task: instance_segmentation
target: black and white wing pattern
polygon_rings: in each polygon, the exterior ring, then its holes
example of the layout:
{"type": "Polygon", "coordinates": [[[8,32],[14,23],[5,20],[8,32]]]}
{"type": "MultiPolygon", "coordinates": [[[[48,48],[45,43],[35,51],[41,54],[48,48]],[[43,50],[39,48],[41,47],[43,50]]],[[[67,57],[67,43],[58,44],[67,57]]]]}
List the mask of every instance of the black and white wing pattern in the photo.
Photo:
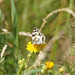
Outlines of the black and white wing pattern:
{"type": "Polygon", "coordinates": [[[35,41],[35,44],[44,44],[45,42],[46,37],[45,36],[43,33],[39,33],[39,30],[36,26],[33,30],[32,35],[32,42],[34,43],[35,41]]]}

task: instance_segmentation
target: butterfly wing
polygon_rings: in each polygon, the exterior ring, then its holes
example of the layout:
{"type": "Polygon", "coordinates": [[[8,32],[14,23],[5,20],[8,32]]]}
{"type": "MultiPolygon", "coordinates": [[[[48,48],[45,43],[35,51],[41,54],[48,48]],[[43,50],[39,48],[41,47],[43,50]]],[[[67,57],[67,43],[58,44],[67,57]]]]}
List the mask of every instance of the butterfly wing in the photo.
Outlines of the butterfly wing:
{"type": "Polygon", "coordinates": [[[33,44],[35,40],[35,44],[41,44],[45,43],[45,35],[43,33],[39,33],[39,30],[36,26],[33,30],[32,34],[32,38],[33,44]]]}

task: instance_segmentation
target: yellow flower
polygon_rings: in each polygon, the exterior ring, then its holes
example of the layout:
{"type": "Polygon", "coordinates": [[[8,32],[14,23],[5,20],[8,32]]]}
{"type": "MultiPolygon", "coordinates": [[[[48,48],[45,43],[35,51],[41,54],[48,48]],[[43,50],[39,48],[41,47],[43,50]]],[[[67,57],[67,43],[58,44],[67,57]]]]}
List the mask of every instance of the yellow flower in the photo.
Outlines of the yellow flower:
{"type": "Polygon", "coordinates": [[[51,69],[54,65],[54,63],[52,62],[46,62],[46,67],[47,69],[51,69]]]}
{"type": "Polygon", "coordinates": [[[37,50],[39,52],[43,49],[45,49],[43,48],[47,45],[45,44],[35,44],[34,46],[37,50]]]}
{"type": "Polygon", "coordinates": [[[38,52],[42,51],[40,50],[44,48],[46,44],[33,44],[30,42],[28,42],[27,47],[26,49],[31,53],[35,52],[34,53],[38,52]]]}
{"type": "Polygon", "coordinates": [[[32,42],[28,42],[26,50],[27,49],[30,53],[34,53],[32,52],[36,53],[37,51],[33,44],[30,43],[32,42]]]}

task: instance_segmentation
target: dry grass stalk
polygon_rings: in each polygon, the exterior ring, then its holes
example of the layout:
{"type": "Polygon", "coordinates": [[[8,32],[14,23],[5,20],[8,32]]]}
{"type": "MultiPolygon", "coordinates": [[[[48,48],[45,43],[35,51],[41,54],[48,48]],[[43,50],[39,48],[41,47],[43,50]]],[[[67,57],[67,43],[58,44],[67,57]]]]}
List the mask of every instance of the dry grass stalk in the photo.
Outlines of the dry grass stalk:
{"type": "Polygon", "coordinates": [[[1,3],[5,0],[0,0],[0,4],[1,3]]]}
{"type": "Polygon", "coordinates": [[[2,71],[7,72],[1,67],[0,66],[1,70],[4,70],[2,71]]]}
{"type": "Polygon", "coordinates": [[[4,72],[6,72],[1,66],[0,67],[4,72]]]}
{"type": "Polygon", "coordinates": [[[69,13],[70,14],[75,18],[75,11],[74,13],[71,9],[67,8],[60,8],[62,9],[58,9],[53,11],[46,16],[47,17],[43,19],[43,22],[40,28],[40,33],[41,31],[44,27],[47,22],[46,20],[51,16],[59,12],[60,12],[64,11],[69,13]]]}
{"type": "Polygon", "coordinates": [[[4,59],[3,57],[0,61],[0,64],[4,59]]]}
{"type": "MultiPolygon", "coordinates": [[[[25,31],[17,33],[19,34],[19,35],[31,37],[32,35],[28,32],[23,32],[25,31]]],[[[11,32],[10,32],[6,29],[2,29],[3,33],[2,31],[0,34],[11,34],[11,32]]]]}
{"type": "Polygon", "coordinates": [[[32,35],[28,32],[19,32],[19,35],[31,37],[32,35]]]}
{"type": "Polygon", "coordinates": [[[2,28],[2,31],[4,32],[0,33],[1,34],[10,34],[10,32],[6,29],[2,28]]]}
{"type": "Polygon", "coordinates": [[[3,48],[2,52],[1,53],[1,58],[2,58],[7,47],[7,46],[6,44],[3,48]]]}

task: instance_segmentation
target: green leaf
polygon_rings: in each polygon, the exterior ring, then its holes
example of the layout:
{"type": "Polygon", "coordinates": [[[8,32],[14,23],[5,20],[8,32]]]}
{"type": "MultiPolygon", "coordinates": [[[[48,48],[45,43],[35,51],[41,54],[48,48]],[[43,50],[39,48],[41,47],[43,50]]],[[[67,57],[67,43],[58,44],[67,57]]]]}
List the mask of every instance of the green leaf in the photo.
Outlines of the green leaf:
{"type": "Polygon", "coordinates": [[[14,41],[14,49],[16,59],[18,56],[17,57],[18,53],[18,25],[17,18],[17,14],[15,6],[14,0],[11,0],[11,15],[13,27],[13,31],[14,41]]]}
{"type": "Polygon", "coordinates": [[[0,8],[0,17],[1,23],[3,20],[3,14],[0,8]]]}
{"type": "Polygon", "coordinates": [[[11,0],[11,13],[12,23],[14,23],[14,21],[16,14],[15,5],[14,4],[14,0],[11,0]]]}
{"type": "Polygon", "coordinates": [[[70,74],[71,75],[72,75],[72,73],[69,65],[66,61],[65,64],[67,70],[70,74]]]}

